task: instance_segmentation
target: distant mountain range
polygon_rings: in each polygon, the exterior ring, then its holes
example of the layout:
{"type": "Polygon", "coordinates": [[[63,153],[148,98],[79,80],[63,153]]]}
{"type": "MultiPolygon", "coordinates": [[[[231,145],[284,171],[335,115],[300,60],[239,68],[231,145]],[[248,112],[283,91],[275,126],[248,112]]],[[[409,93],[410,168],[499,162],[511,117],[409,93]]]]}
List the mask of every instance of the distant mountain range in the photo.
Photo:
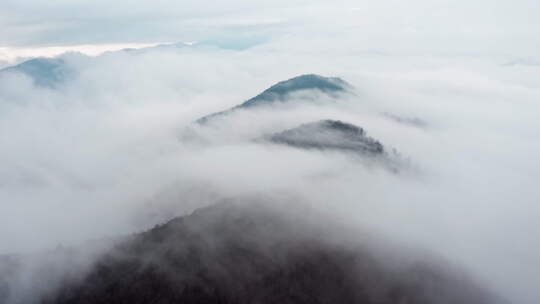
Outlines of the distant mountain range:
{"type": "MultiPolygon", "coordinates": [[[[361,128],[345,122],[330,120],[324,120],[305,124],[268,136],[265,139],[278,144],[285,144],[297,148],[327,150],[358,153],[364,155],[383,155],[385,151],[383,146],[380,142],[365,135],[365,131],[361,128]]],[[[304,74],[275,84],[256,96],[244,102],[229,109],[202,117],[195,122],[202,126],[216,118],[225,116],[240,110],[250,110],[301,101],[318,102],[312,98],[319,98],[320,95],[297,95],[302,92],[315,92],[331,99],[336,99],[346,94],[353,94],[354,90],[353,86],[338,77],[326,77],[314,74],[304,74]]],[[[38,86],[54,87],[58,83],[75,74],[61,57],[59,58],[41,58],[33,59],[5,69],[0,72],[11,71],[21,72],[31,77],[38,86]]],[[[135,50],[126,50],[124,51],[144,52],[155,49],[164,48],[179,48],[188,47],[188,45],[182,43],[178,44],[159,45],[154,47],[135,50]]]]}
{"type": "MultiPolygon", "coordinates": [[[[217,118],[226,116],[240,110],[250,110],[301,102],[306,102],[318,103],[322,97],[332,100],[338,99],[346,94],[354,94],[354,87],[339,77],[329,77],[313,74],[303,74],[277,83],[250,99],[229,109],[208,115],[196,120],[197,124],[203,126],[217,118]]],[[[383,155],[385,151],[383,146],[380,142],[365,135],[365,131],[360,127],[344,122],[329,119],[309,123],[265,137],[265,139],[278,144],[285,144],[292,147],[307,149],[329,150],[345,152],[354,152],[365,156],[383,155]]],[[[31,77],[36,85],[53,88],[58,84],[75,75],[73,70],[61,56],[57,58],[38,58],[26,61],[15,66],[2,69],[0,73],[9,72],[18,72],[31,77]]],[[[173,49],[190,47],[190,44],[180,43],[167,44],[141,49],[126,49],[121,51],[132,52],[147,52],[158,49],[173,49]]],[[[420,125],[421,120],[407,121],[397,116],[386,114],[388,118],[404,123],[420,125]]]]}
{"type": "MultiPolygon", "coordinates": [[[[21,73],[31,78],[36,86],[53,88],[60,83],[75,75],[74,71],[62,57],[62,56],[51,58],[40,57],[28,60],[13,66],[0,69],[0,74],[8,72],[16,72],[21,73]]],[[[136,49],[132,48],[128,48],[116,51],[110,51],[103,54],[122,52],[126,52],[138,54],[146,53],[159,50],[173,50],[187,48],[198,48],[213,47],[234,50],[241,50],[256,44],[258,40],[255,40],[250,43],[242,43],[233,41],[219,41],[210,40],[194,43],[186,43],[184,42],[161,44],[154,46],[136,49]]]]}

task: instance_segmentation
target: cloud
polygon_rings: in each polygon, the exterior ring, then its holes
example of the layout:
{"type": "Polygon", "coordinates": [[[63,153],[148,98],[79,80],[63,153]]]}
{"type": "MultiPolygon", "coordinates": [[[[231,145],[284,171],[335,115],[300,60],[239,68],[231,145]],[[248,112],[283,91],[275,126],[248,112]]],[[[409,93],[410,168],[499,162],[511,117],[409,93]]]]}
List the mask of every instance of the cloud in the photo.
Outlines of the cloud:
{"type": "MultiPolygon", "coordinates": [[[[158,49],[148,52],[115,52],[92,58],[70,54],[61,56],[76,73],[55,88],[38,87],[26,75],[11,73],[0,75],[0,252],[27,252],[92,239],[140,231],[173,216],[222,198],[249,193],[296,193],[326,213],[404,244],[424,247],[466,267],[499,292],[519,303],[536,303],[540,247],[537,235],[540,193],[535,183],[540,178],[538,120],[539,70],[533,66],[503,66],[508,58],[535,51],[518,37],[516,44],[493,51],[495,42],[505,42],[515,33],[531,34],[536,28],[524,29],[521,24],[495,31],[493,38],[470,42],[492,29],[490,22],[501,16],[504,5],[473,18],[483,2],[472,4],[475,9],[466,13],[460,32],[454,32],[452,19],[468,6],[461,2],[446,15],[441,13],[450,3],[415,2],[410,7],[394,2],[361,6],[349,12],[322,4],[306,7],[296,2],[280,16],[282,2],[231,6],[218,4],[206,11],[192,2],[178,23],[166,18],[149,28],[159,30],[165,25],[195,24],[193,31],[165,32],[155,40],[184,35],[192,40],[241,33],[280,33],[264,43],[239,51],[208,46],[198,48],[158,49]],[[369,135],[409,159],[412,169],[397,175],[341,154],[256,143],[251,139],[322,119],[340,120],[363,127],[369,135]],[[278,82],[307,72],[342,77],[357,88],[357,94],[330,106],[303,104],[299,107],[240,112],[215,128],[194,131],[205,141],[187,141],[183,135],[197,118],[238,105],[278,82]],[[387,116],[414,117],[429,123],[423,128],[406,125],[387,116]],[[273,20],[277,18],[282,23],[265,22],[259,27],[245,29],[246,20],[273,20]],[[218,29],[224,23],[232,24],[235,16],[243,16],[231,32],[218,29]]],[[[26,5],[7,2],[11,26],[3,43],[24,45],[38,40],[50,41],[49,25],[38,22],[37,15],[49,16],[52,23],[64,24],[67,8],[83,11],[89,15],[77,24],[73,33],[90,33],[91,40],[117,40],[140,16],[165,17],[162,6],[142,5],[128,16],[121,4],[105,16],[117,22],[102,24],[115,30],[109,37],[97,37],[103,32],[94,19],[106,4],[98,1],[92,9],[86,4],[70,3],[44,10],[41,1],[26,5]],[[20,26],[22,12],[28,12],[29,24],[20,26]]],[[[500,22],[511,23],[535,3],[525,1],[500,22]]],[[[149,41],[150,33],[136,26],[126,40],[149,41]]],[[[66,25],[60,26],[61,40],[75,42],[66,25]]],[[[172,3],[170,18],[178,18],[181,7],[172,3]]]]}

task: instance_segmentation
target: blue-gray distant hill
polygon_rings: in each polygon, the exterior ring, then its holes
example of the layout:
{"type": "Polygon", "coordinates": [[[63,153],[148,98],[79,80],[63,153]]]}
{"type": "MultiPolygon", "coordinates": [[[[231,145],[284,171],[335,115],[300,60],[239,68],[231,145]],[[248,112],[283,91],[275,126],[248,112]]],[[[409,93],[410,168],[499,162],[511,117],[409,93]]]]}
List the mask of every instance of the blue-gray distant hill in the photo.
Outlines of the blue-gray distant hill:
{"type": "Polygon", "coordinates": [[[28,60],[14,66],[8,67],[0,70],[0,74],[5,73],[21,73],[31,78],[35,85],[45,87],[54,87],[59,83],[63,81],[74,72],[69,68],[63,58],[36,58],[34,59],[28,60]]]}
{"type": "MultiPolygon", "coordinates": [[[[69,79],[75,75],[75,71],[64,58],[64,54],[53,58],[36,58],[25,61],[13,66],[0,69],[0,75],[4,73],[21,73],[31,78],[36,86],[54,88],[58,85],[69,79]]],[[[157,51],[172,51],[186,49],[202,49],[210,47],[225,49],[241,50],[256,44],[256,40],[245,45],[239,44],[233,40],[217,41],[209,40],[196,43],[186,43],[182,42],[162,44],[138,49],[129,48],[113,51],[109,51],[96,57],[105,56],[112,53],[126,52],[133,55],[144,54],[157,51]]]]}
{"type": "Polygon", "coordinates": [[[265,90],[260,94],[250,99],[239,105],[227,110],[208,115],[197,120],[198,123],[203,124],[216,117],[231,113],[239,109],[251,109],[263,106],[273,105],[281,103],[287,103],[291,101],[291,95],[302,91],[313,90],[331,97],[339,97],[339,95],[352,91],[352,86],[340,78],[336,77],[326,77],[314,74],[306,74],[289,79],[278,83],[265,90]]]}

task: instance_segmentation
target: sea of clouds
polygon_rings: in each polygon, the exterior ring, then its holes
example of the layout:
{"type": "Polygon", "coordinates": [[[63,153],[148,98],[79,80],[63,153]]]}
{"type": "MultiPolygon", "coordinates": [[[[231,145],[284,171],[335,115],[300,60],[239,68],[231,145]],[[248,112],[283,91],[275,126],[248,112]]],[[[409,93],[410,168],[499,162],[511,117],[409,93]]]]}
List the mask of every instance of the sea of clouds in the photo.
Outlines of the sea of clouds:
{"type": "MultiPolygon", "coordinates": [[[[31,78],[19,73],[0,74],[0,253],[34,252],[62,245],[78,245],[86,240],[123,235],[139,231],[222,198],[254,193],[293,193],[342,221],[405,245],[425,248],[468,269],[490,287],[517,303],[538,303],[537,283],[540,279],[539,187],[540,173],[540,68],[523,59],[524,45],[504,45],[501,52],[487,52],[491,44],[467,53],[465,43],[446,51],[449,42],[436,43],[437,32],[420,28],[427,36],[402,34],[392,39],[372,29],[363,31],[352,15],[333,23],[332,14],[322,14],[324,6],[314,9],[315,22],[300,26],[309,17],[292,9],[287,16],[304,16],[299,21],[279,25],[293,30],[246,49],[236,50],[213,46],[154,49],[143,52],[118,51],[92,58],[72,52],[61,56],[73,73],[53,88],[35,85],[31,78]],[[337,119],[356,124],[388,148],[396,150],[406,165],[396,173],[340,153],[302,150],[252,141],[258,137],[320,119],[337,119]],[[340,77],[356,87],[355,93],[332,105],[306,104],[233,114],[213,127],[203,128],[192,123],[204,115],[229,108],[251,98],[277,82],[305,73],[340,77]],[[416,49],[398,42],[412,42],[416,49]]],[[[477,28],[466,36],[472,40],[483,32],[477,28]]],[[[386,31],[400,26],[387,21],[386,31]]],[[[375,24],[374,19],[366,18],[365,27],[375,24]]],[[[270,31],[288,32],[272,26],[270,31]]]]}

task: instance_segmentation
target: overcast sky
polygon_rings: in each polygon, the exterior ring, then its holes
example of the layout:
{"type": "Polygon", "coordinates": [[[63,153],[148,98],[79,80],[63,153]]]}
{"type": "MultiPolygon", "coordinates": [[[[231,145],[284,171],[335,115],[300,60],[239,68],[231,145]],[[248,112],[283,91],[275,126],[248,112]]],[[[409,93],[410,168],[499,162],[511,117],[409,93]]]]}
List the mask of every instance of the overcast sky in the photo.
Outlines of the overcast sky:
{"type": "Polygon", "coordinates": [[[482,53],[530,56],[540,53],[540,2],[535,0],[471,0],[422,0],[406,1],[390,0],[374,1],[340,0],[336,1],[304,0],[243,1],[235,0],[211,2],[184,0],[180,1],[168,0],[145,1],[123,0],[112,1],[98,0],[2,0],[0,4],[0,46],[7,52],[6,48],[101,44],[142,43],[219,40],[247,45],[283,36],[311,34],[321,40],[321,34],[353,33],[358,43],[369,49],[415,52],[448,52],[472,54],[482,53]]]}

